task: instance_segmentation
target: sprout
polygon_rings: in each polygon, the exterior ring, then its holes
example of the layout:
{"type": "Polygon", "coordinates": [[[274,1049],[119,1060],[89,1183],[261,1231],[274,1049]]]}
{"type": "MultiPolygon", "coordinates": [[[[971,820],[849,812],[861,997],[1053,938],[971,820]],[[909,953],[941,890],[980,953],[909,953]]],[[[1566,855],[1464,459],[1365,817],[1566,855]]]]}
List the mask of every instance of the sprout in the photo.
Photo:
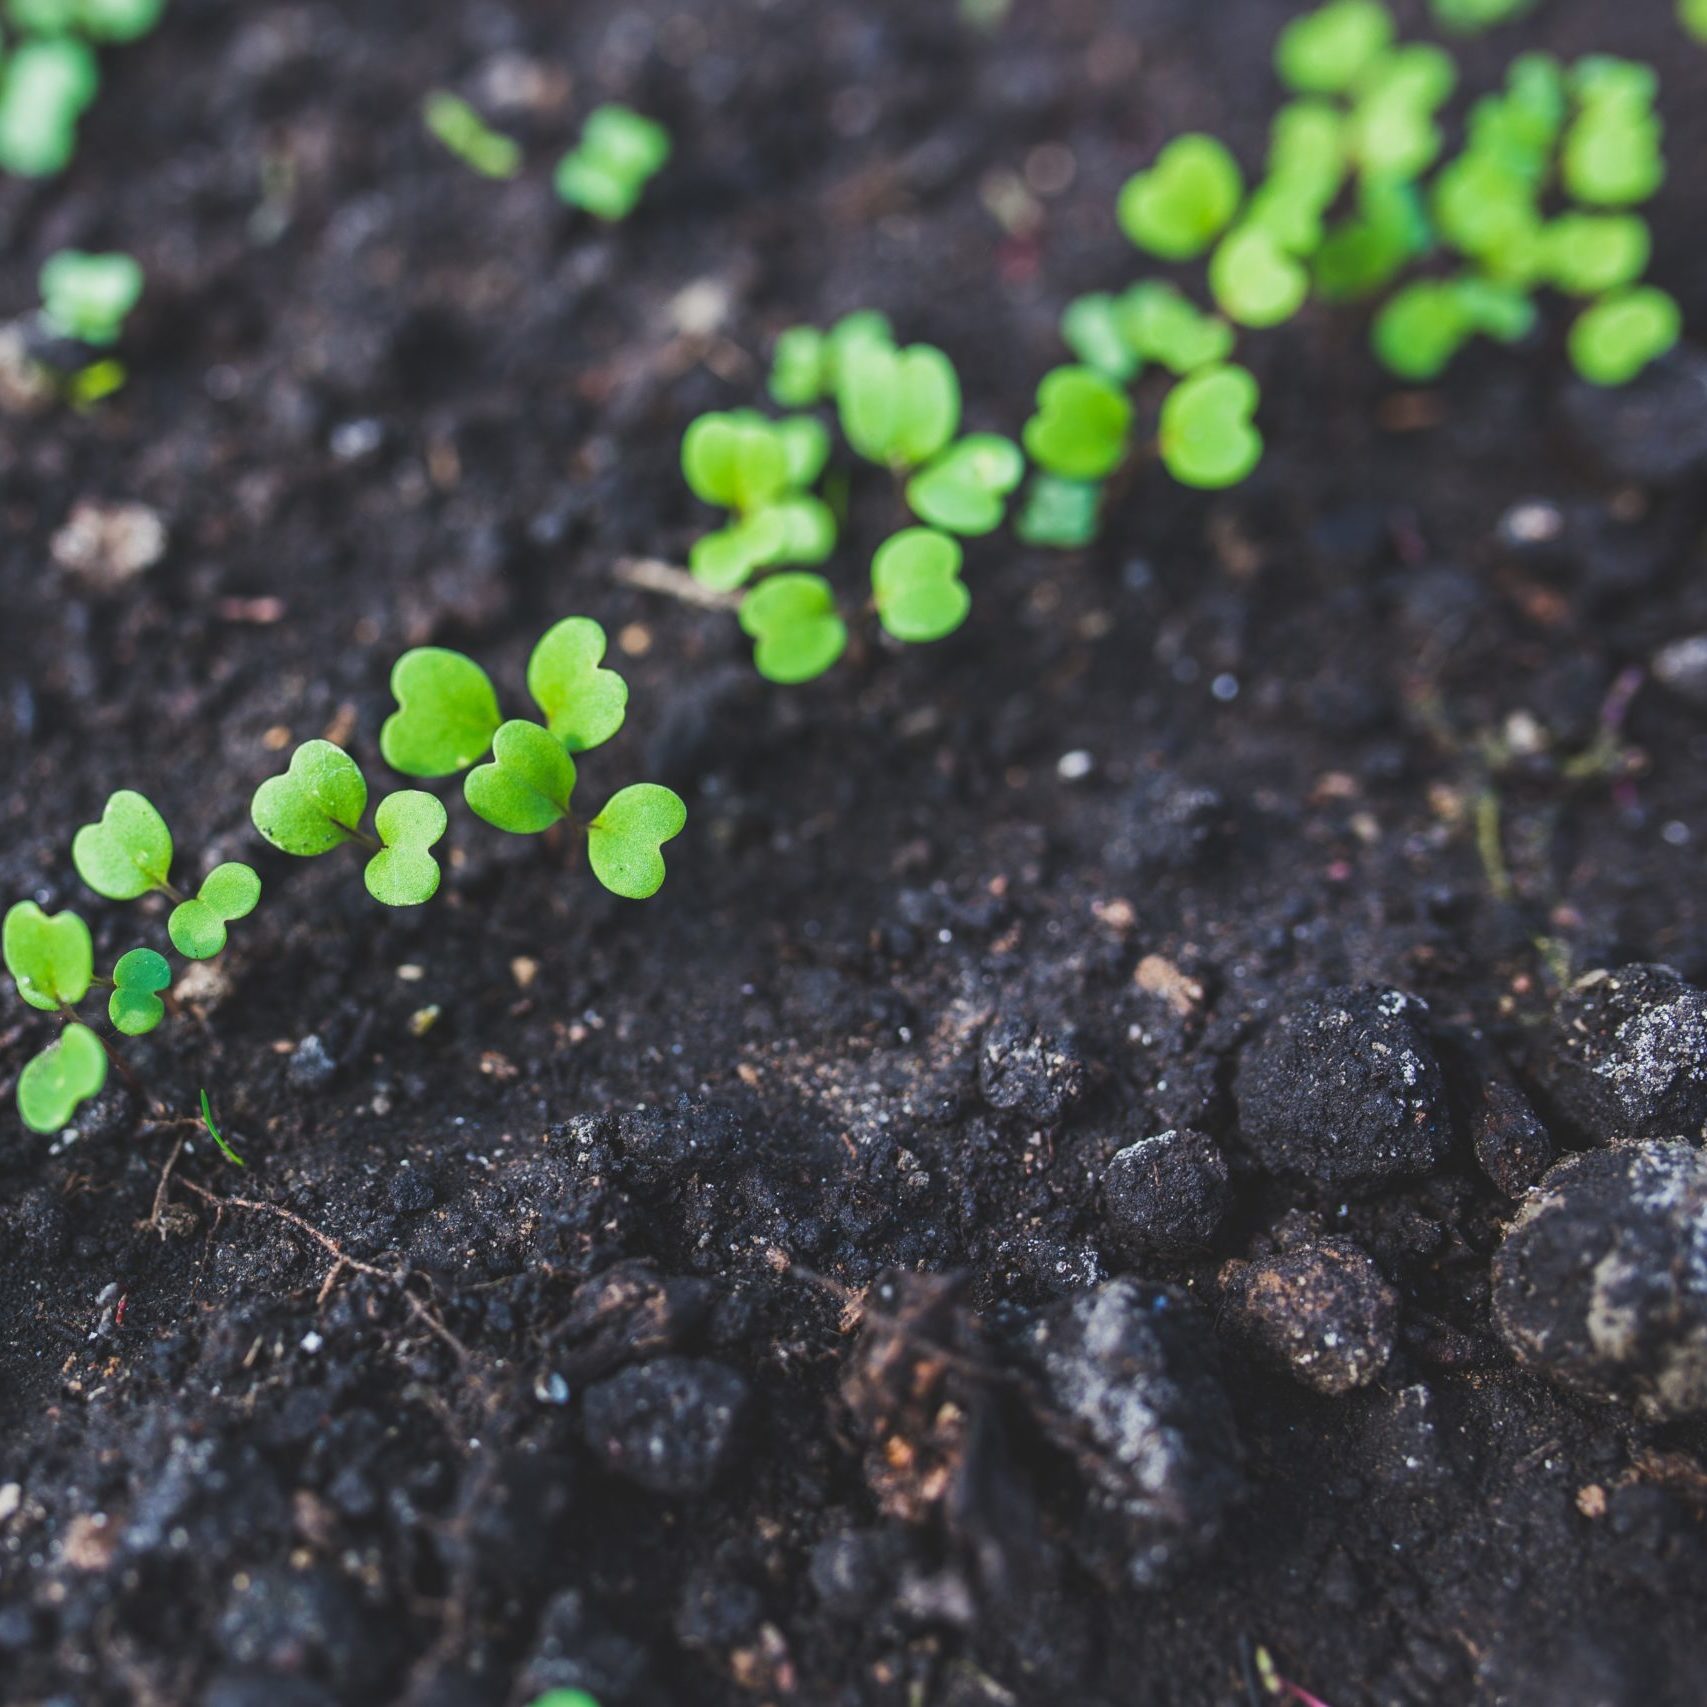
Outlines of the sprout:
{"type": "Polygon", "coordinates": [[[1466,34],[1473,34],[1519,17],[1532,8],[1536,0],[1431,0],[1434,18],[1444,28],[1466,34]]]}
{"type": "Polygon", "coordinates": [[[1348,165],[1348,125],[1343,116],[1326,102],[1310,100],[1293,102],[1279,110],[1272,126],[1265,182],[1256,189],[1243,214],[1243,224],[1266,231],[1288,254],[1303,255],[1313,252],[1322,241],[1324,216],[1340,192],[1348,165]]]}
{"type": "Polygon", "coordinates": [[[96,346],[109,346],[117,342],[127,318],[141,295],[145,276],[133,257],[123,253],[92,254],[74,250],[56,252],[42,267],[39,277],[43,320],[56,334],[96,346]]]}
{"type": "Polygon", "coordinates": [[[782,685],[799,684],[822,675],[839,659],[847,643],[847,628],[837,611],[833,589],[821,575],[792,570],[770,577],[743,598],[738,617],[743,629],[755,642],[755,667],[764,678],[782,685]]]}
{"type": "Polygon", "coordinates": [[[603,627],[588,617],[568,617],[554,624],[536,645],[525,673],[528,691],[545,716],[550,733],[571,753],[592,750],[613,738],[625,721],[629,687],[621,675],[601,666],[608,646],[603,627]]]}
{"type": "Polygon", "coordinates": [[[1225,321],[1201,311],[1170,284],[1147,280],[1132,287],[1117,301],[1116,310],[1123,336],[1134,353],[1143,360],[1158,363],[1179,377],[1228,358],[1234,346],[1234,334],[1225,321]]]}
{"type": "Polygon", "coordinates": [[[1548,175],[1566,116],[1567,99],[1564,75],[1559,63],[1549,55],[1534,53],[1521,56],[1508,67],[1505,92],[1484,97],[1471,108],[1468,124],[1468,153],[1497,161],[1506,169],[1538,186],[1548,175]]]}
{"type": "Polygon", "coordinates": [[[22,999],[33,1008],[50,1013],[75,1006],[87,993],[93,979],[93,949],[88,927],[78,915],[67,911],[48,916],[34,901],[24,901],[10,907],[0,928],[0,953],[22,999]]]}
{"type": "Polygon", "coordinates": [[[1117,298],[1105,293],[1094,293],[1077,298],[1069,304],[1063,314],[1060,329],[1063,340],[1082,364],[1096,370],[1118,384],[1125,384],[1137,376],[1143,362],[1126,337],[1117,298]]]}
{"type": "Polygon", "coordinates": [[[1351,91],[1369,67],[1387,50],[1395,34],[1391,12],[1383,0],[1331,0],[1325,5],[1292,21],[1278,36],[1275,52],[1276,69],[1284,84],[1301,94],[1343,94],[1351,91]]]}
{"type": "Polygon", "coordinates": [[[493,760],[470,771],[465,783],[465,797],[471,809],[487,823],[512,834],[537,834],[564,820],[576,782],[576,768],[566,749],[545,727],[523,720],[504,722],[493,739],[493,760]]]}
{"type": "Polygon", "coordinates": [[[561,159],[554,178],[558,197],[610,223],[622,220],[632,212],[650,179],[663,167],[671,155],[671,138],[663,126],[621,105],[609,104],[596,108],[588,117],[580,144],[561,159]]]}
{"type": "Polygon", "coordinates": [[[1013,441],[995,434],[974,434],[955,442],[912,478],[906,489],[907,500],[916,515],[933,527],[968,536],[988,534],[1001,524],[1006,508],[1006,498],[1019,484],[1025,472],[1025,459],[1013,441]]]}
{"type": "Polygon", "coordinates": [[[1581,107],[1565,136],[1560,170],[1566,190],[1578,201],[1596,207],[1628,207],[1647,200],[1660,188],[1665,176],[1660,122],[1652,107],[1656,82],[1650,69],[1608,56],[1593,56],[1577,63],[1572,81],[1581,107]]]}
{"type": "Polygon", "coordinates": [[[1372,297],[1395,279],[1409,261],[1428,249],[1431,239],[1426,213],[1412,184],[1365,183],[1360,187],[1358,212],[1329,232],[1313,261],[1313,282],[1318,293],[1332,303],[1372,297]]]}
{"type": "Polygon", "coordinates": [[[433,779],[462,772],[486,752],[502,719],[494,689],[485,672],[467,656],[441,647],[424,647],[406,652],[394,666],[389,684],[399,708],[387,718],[381,733],[381,751],[389,766],[407,775],[433,779]]]}
{"type": "Polygon", "coordinates": [[[115,965],[112,973],[113,987],[108,1004],[109,1018],[115,1029],[125,1036],[142,1035],[154,1029],[165,1016],[165,1007],[159,995],[171,985],[170,967],[163,956],[151,949],[140,947],[127,952],[115,965]]]}
{"type": "Polygon", "coordinates": [[[214,868],[204,881],[196,897],[178,904],[168,919],[168,934],[176,950],[187,959],[202,960],[216,956],[227,946],[227,924],[248,916],[258,904],[262,885],[254,869],[240,862],[225,862],[214,868]]]}
{"type": "Polygon", "coordinates": [[[633,784],[619,791],[588,826],[588,858],[595,875],[607,890],[625,899],[644,900],[655,894],[664,882],[666,870],[660,846],[678,835],[686,824],[686,807],[674,792],[657,784],[633,784]]]}
{"type": "Polygon", "coordinates": [[[1457,67],[1446,51],[1429,44],[1413,44],[1391,50],[1379,59],[1362,80],[1351,122],[1350,150],[1367,179],[1405,182],[1415,179],[1436,159],[1443,141],[1434,114],[1449,99],[1457,80],[1457,67]]]}
{"type": "Polygon", "coordinates": [[[835,395],[839,385],[843,354],[861,341],[893,346],[892,330],[886,316],[876,310],[857,310],[843,317],[827,334],[809,326],[795,326],[778,337],[769,387],[772,398],[785,409],[805,409],[835,395]]]}
{"type": "Polygon", "coordinates": [[[1437,379],[1475,329],[1460,291],[1450,281],[1422,280],[1404,287],[1383,307],[1372,328],[1372,345],[1379,359],[1398,377],[1415,383],[1437,379]]]}
{"type": "Polygon", "coordinates": [[[478,174],[495,180],[515,177],[521,166],[521,149],[514,140],[490,128],[470,103],[453,93],[441,89],[430,92],[423,101],[422,116],[425,127],[445,148],[478,174]]]}
{"type": "Polygon", "coordinates": [[[1038,409],[1024,428],[1024,445],[1034,461],[1051,474],[1075,481],[1097,480],[1111,472],[1125,457],[1133,409],[1125,394],[1101,374],[1088,367],[1062,367],[1046,375],[1037,392],[1038,409]]]}
{"type": "Polygon", "coordinates": [[[67,1124],[79,1105],[99,1094],[105,1083],[109,1059],[100,1038],[83,1023],[68,1023],[59,1040],[28,1062],[20,1076],[17,1090],[18,1106],[26,1126],[42,1134],[57,1132],[67,1124]]]}
{"type": "Polygon", "coordinates": [[[1050,474],[1038,474],[1030,484],[1025,503],[1015,522],[1016,533],[1025,543],[1059,549],[1077,549],[1093,541],[1097,532],[1102,488],[1097,484],[1065,480],[1050,474]]]}
{"type": "Polygon", "coordinates": [[[872,337],[859,337],[839,351],[837,396],[843,433],[856,453],[870,461],[896,469],[915,468],[929,461],[950,442],[958,429],[961,411],[960,383],[954,366],[941,350],[923,343],[900,349],[872,337]]]}
{"type": "Polygon", "coordinates": [[[1633,380],[1648,364],[1668,352],[1681,336],[1682,318],[1677,302],[1666,293],[1652,287],[1640,287],[1614,292],[1585,310],[1572,327],[1569,339],[1570,358],[1579,374],[1595,386],[1620,386],[1633,380]]]}
{"type": "Polygon", "coordinates": [[[941,640],[961,626],[970,610],[970,596],[959,577],[963,559],[962,547],[948,535],[929,528],[909,528],[893,536],[878,549],[871,566],[874,601],[881,624],[896,639],[913,644],[941,640]]]}
{"type": "Polygon", "coordinates": [[[142,794],[122,789],[110,795],[99,822],[79,829],[73,841],[73,862],[81,878],[97,893],[111,900],[132,900],[152,891],[172,895],[169,873],[173,855],[172,836],[157,809],[142,794]]]}
{"type": "Polygon", "coordinates": [[[28,177],[46,177],[60,172],[69,162],[75,150],[77,124],[99,87],[99,71],[94,55],[84,42],[64,37],[25,40],[0,64],[0,169],[28,177]]]}
{"type": "Polygon", "coordinates": [[[435,796],[419,790],[402,790],[388,796],[375,811],[374,825],[382,846],[365,867],[364,880],[370,894],[385,905],[399,907],[423,904],[437,892],[441,875],[437,861],[428,850],[442,838],[449,824],[445,807],[435,796]]]}
{"type": "Polygon", "coordinates": [[[1163,403],[1158,448],[1169,471],[1180,483],[1203,488],[1223,488],[1245,480],[1260,460],[1264,443],[1252,419],[1261,396],[1257,381],[1247,370],[1234,364],[1208,367],[1177,383],[1163,403]]]}
{"type": "Polygon", "coordinates": [[[228,1161],[239,1167],[246,1167],[246,1163],[222,1135],[214,1121],[210,1099],[204,1087],[200,1092],[200,1112],[202,1125],[216,1146],[228,1161]]]}
{"type": "Polygon", "coordinates": [[[1651,236],[1646,222],[1634,214],[1597,214],[1578,212],[1565,214],[1549,223],[1543,231],[1542,266],[1548,281],[1567,294],[1578,296],[1598,296],[1638,281],[1646,270],[1651,253],[1651,236]]]}
{"type": "Polygon", "coordinates": [[[316,857],[362,837],[360,826],[368,801],[367,783],[353,758],[329,741],[315,739],[297,746],[286,773],[261,783],[250,806],[253,824],[265,840],[282,851],[300,857],[316,857]]]}
{"type": "Polygon", "coordinates": [[[1307,298],[1311,276],[1268,230],[1255,226],[1243,226],[1235,230],[1219,244],[1209,265],[1209,284],[1219,306],[1234,321],[1259,329],[1280,324],[1297,313],[1307,298]]]}
{"type": "Polygon", "coordinates": [[[1243,196],[1243,178],[1236,161],[1223,144],[1211,136],[1188,133],[1165,146],[1152,168],[1131,178],[1121,192],[1116,216],[1124,232],[1135,245],[1167,260],[1189,260],[1203,253],[1231,222],[1243,196]]]}
{"type": "Polygon", "coordinates": [[[1528,278],[1541,266],[1542,223],[1535,184],[1498,155],[1469,151],[1441,170],[1432,187],[1432,208],[1442,237],[1459,251],[1507,277],[1528,278]]]}

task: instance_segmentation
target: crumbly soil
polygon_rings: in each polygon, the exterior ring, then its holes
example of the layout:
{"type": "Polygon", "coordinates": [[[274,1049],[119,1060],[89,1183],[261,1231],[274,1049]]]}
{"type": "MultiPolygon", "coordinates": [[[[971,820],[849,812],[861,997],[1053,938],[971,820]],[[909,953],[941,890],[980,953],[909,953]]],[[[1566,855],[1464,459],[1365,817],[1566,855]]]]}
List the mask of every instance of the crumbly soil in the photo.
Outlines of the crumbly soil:
{"type": "MultiPolygon", "coordinates": [[[[61,1138],[0,1137],[0,1700],[24,1703],[517,1707],[553,1684],[589,1688],[605,1707],[1115,1707],[1256,1701],[1254,1648],[1332,1707],[1460,1702],[1653,1707],[1701,1699],[1704,1434],[1520,1370],[1489,1317],[1489,1263],[1539,1157],[1629,1134],[1582,1130],[1548,1092],[1562,980],[1639,961],[1707,982],[1707,671],[1649,670],[1658,648],[1707,629],[1700,481],[1686,464],[1707,408],[1687,351],[1637,419],[1563,379],[1560,304],[1531,348],[1475,352],[1437,390],[1397,395],[1368,361],[1358,316],[1320,312],[1251,343],[1271,454],[1246,488],[1209,498],[1139,470],[1092,551],[1052,557],[994,537],[968,552],[975,613],[951,642],[906,652],[871,642],[811,688],[762,686],[731,619],[625,583],[625,559],[682,560],[702,516],[680,485],[676,446],[695,412],[757,401],[773,333],[868,304],[955,356],[974,426],[1016,431],[1070,295],[1139,273],[1110,216],[1117,185],[1175,130],[1216,128],[1255,160],[1272,101],[1267,0],[1023,0],[997,35],[969,34],[947,0],[175,3],[154,38],[116,54],[73,170],[49,186],[0,183],[0,305],[24,315],[40,260],[62,245],[132,250],[148,270],[121,394],[92,411],[0,416],[0,893],[88,911],[105,952],[163,938],[162,914],[95,903],[70,871],[69,837],[117,786],[147,791],[177,830],[182,872],[253,858],[268,894],[173,1023],[129,1051],[153,1105],[115,1089],[61,1138]],[[518,709],[527,648],[554,618],[580,611],[606,623],[635,689],[628,728],[581,767],[590,797],[645,776],[679,787],[692,813],[658,900],[619,904],[546,842],[504,840],[456,810],[444,891],[419,912],[372,905],[353,858],[295,863],[257,844],[247,800],[301,738],[344,739],[375,780],[390,661],[428,640],[477,652],[518,709]],[[1290,1318],[1259,1343],[1226,1318],[1228,1276],[1328,1238],[1357,1248],[1397,1295],[1332,1397],[1287,1370],[1290,1318]],[[1313,1173],[1335,1047],[1317,1021],[1349,1000],[1373,1039],[1402,1007],[1428,1142],[1313,1173]],[[663,117],[678,155],[629,224],[603,232],[554,202],[549,167],[592,103],[613,97],[663,117]],[[1114,1152],[1170,1129],[1206,1135],[1228,1164],[1198,1250],[1113,1224],[1097,1183],[1114,1152]],[[440,84],[470,93],[528,146],[514,183],[477,180],[422,134],[419,98],[440,84]],[[147,505],[168,532],[161,561],[128,577],[52,541],[82,501],[147,505]],[[204,1086],[248,1170],[238,1172],[186,1120],[204,1086]],[[1284,1019],[1306,1065],[1240,1067],[1284,1019]],[[1261,1144],[1241,1134],[1240,1098],[1257,1082],[1261,1144]]],[[[1707,147],[1707,62],[1660,5],[1554,0],[1466,57],[1478,87],[1523,45],[1624,50],[1660,64],[1674,161],[1707,147]]],[[[1656,208],[1656,274],[1707,327],[1707,182],[1680,168],[1656,208]]],[[[870,473],[855,476],[842,570],[850,587],[897,507],[870,473]]],[[[3,1094],[43,1034],[12,1002],[0,1019],[3,1094]]],[[[1334,1287],[1280,1287],[1276,1309],[1333,1310],[1334,1287]]],[[[1347,1089],[1378,1128],[1383,1087],[1347,1089]]],[[[1618,1094],[1640,1126],[1641,1062],[1618,1094]]]]}

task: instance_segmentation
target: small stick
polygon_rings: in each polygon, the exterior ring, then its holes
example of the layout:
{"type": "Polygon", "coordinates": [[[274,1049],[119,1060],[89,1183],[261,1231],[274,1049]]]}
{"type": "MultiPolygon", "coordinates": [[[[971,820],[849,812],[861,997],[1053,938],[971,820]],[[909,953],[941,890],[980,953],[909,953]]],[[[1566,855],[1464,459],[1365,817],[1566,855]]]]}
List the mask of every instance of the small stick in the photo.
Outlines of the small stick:
{"type": "Polygon", "coordinates": [[[708,588],[693,578],[686,570],[656,558],[622,558],[615,563],[613,574],[619,582],[642,590],[663,594],[702,609],[723,612],[736,611],[741,603],[739,594],[708,588]]]}

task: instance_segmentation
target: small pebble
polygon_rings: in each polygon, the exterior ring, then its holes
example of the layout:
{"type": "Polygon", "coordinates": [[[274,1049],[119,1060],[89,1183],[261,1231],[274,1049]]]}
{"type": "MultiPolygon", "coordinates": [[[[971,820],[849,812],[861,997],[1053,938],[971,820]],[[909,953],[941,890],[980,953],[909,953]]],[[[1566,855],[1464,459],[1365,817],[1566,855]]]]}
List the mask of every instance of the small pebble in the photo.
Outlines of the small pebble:
{"type": "Polygon", "coordinates": [[[1128,1256],[1178,1257],[1209,1246],[1226,1210],[1229,1193],[1229,1169],[1220,1149],[1201,1132],[1174,1129],[1122,1148],[1110,1161],[1101,1180],[1103,1222],[1114,1243],[1128,1256]]]}

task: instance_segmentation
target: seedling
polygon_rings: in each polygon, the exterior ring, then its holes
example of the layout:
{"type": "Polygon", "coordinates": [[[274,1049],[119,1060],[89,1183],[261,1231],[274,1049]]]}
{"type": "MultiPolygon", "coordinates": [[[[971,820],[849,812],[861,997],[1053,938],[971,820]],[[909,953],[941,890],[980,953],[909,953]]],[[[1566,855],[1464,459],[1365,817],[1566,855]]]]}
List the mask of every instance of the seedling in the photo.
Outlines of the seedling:
{"type": "Polygon", "coordinates": [[[555,175],[555,189],[561,199],[607,222],[618,222],[632,213],[647,185],[669,159],[672,146],[668,131],[660,124],[616,103],[597,107],[588,117],[580,143],[562,158],[555,175]]]}
{"type": "Polygon", "coordinates": [[[870,461],[898,471],[916,468],[935,457],[957,433],[961,413],[961,390],[954,366],[940,349],[922,343],[902,349],[874,338],[861,337],[842,347],[837,360],[837,395],[843,432],[853,451],[870,461]]]}
{"type": "Polygon", "coordinates": [[[151,949],[141,947],[129,951],[115,964],[112,975],[113,987],[108,1004],[109,1018],[115,1029],[125,1036],[138,1036],[153,1030],[164,1019],[166,1010],[160,996],[172,984],[170,967],[164,956],[151,949]]]}
{"type": "Polygon", "coordinates": [[[1652,241],[1646,221],[1634,214],[1596,214],[1580,212],[1563,215],[1549,223],[1543,231],[1540,263],[1547,281],[1566,294],[1587,297],[1599,296],[1631,284],[1644,275],[1651,255],[1652,241]]]}
{"type": "Polygon", "coordinates": [[[1156,281],[1143,281],[1131,287],[1115,302],[1116,317],[1129,348],[1144,362],[1156,362],[1179,377],[1228,358],[1235,345],[1235,333],[1225,321],[1200,310],[1175,287],[1156,281]]]}
{"type": "Polygon", "coordinates": [[[1261,396],[1257,381],[1247,370],[1234,364],[1206,368],[1177,384],[1163,403],[1158,444],[1163,460],[1173,477],[1184,484],[1210,489],[1234,485],[1246,478],[1260,461],[1264,442],[1252,419],[1261,396]]]}
{"type": "Polygon", "coordinates": [[[1331,0],[1325,5],[1292,21],[1278,36],[1274,61],[1281,80],[1297,93],[1312,95],[1341,95],[1350,93],[1394,39],[1394,23],[1389,9],[1383,0],[1331,0]]]}
{"type": "Polygon", "coordinates": [[[238,862],[226,862],[212,869],[195,897],[179,904],[168,918],[168,933],[175,949],[187,959],[204,960],[220,954],[228,943],[227,925],[248,916],[258,904],[262,887],[258,876],[248,865],[238,862]]]}
{"type": "Polygon", "coordinates": [[[1116,215],[1123,230],[1135,245],[1165,260],[1187,260],[1200,256],[1229,225],[1243,197],[1243,178],[1236,161],[1224,145],[1210,135],[1194,134],[1180,137],[1165,147],[1152,168],[1129,179],[1121,193],[1116,215]]]}
{"type": "Polygon", "coordinates": [[[1302,307],[1309,293],[1310,274],[1270,231],[1254,224],[1235,229],[1218,247],[1209,265],[1209,284],[1218,304],[1233,321],[1255,328],[1269,328],[1293,317],[1302,307]]]}
{"type": "Polygon", "coordinates": [[[85,43],[69,37],[55,36],[27,39],[13,49],[0,66],[0,169],[33,178],[52,176],[65,168],[75,152],[77,125],[99,87],[99,70],[93,53],[85,43]]]}
{"type": "Polygon", "coordinates": [[[216,1146],[228,1161],[241,1168],[246,1167],[246,1163],[223,1136],[214,1121],[211,1104],[207,1091],[203,1088],[200,1092],[200,1108],[202,1125],[216,1146]]]}
{"type": "Polygon", "coordinates": [[[877,550],[872,567],[873,598],[881,624],[896,639],[911,643],[931,642],[947,636],[963,623],[971,605],[970,595],[959,578],[963,560],[962,547],[950,535],[928,528],[910,528],[891,537],[877,550]]]}
{"type": "Polygon", "coordinates": [[[1019,537],[1028,544],[1066,550],[1082,548],[1096,538],[1103,489],[1096,484],[1066,480],[1046,473],[1034,477],[1014,527],[1019,537]]]}
{"type": "Polygon", "coordinates": [[[43,266],[39,276],[43,321],[55,334],[101,348],[118,342],[126,319],[140,298],[144,282],[143,270],[131,256],[122,253],[92,254],[74,250],[56,252],[43,266]]]}
{"type": "Polygon", "coordinates": [[[1678,0],[1677,9],[1679,21],[1685,31],[1698,40],[1707,43],[1707,0],[1678,0]]]}
{"type": "Polygon", "coordinates": [[[1652,107],[1657,85],[1650,69],[1604,55],[1579,62],[1572,80],[1580,108],[1564,139],[1560,171],[1566,188],[1577,201],[1592,207],[1621,208],[1636,205],[1652,197],[1663,183],[1662,126],[1652,107]]]}
{"type": "Polygon", "coordinates": [[[1681,313],[1674,298],[1654,287],[1639,287],[1613,292],[1583,312],[1571,330],[1569,345],[1572,362],[1584,379],[1599,386],[1619,386],[1631,382],[1648,365],[1670,350],[1681,336],[1681,313]]]}
{"type": "Polygon", "coordinates": [[[17,1090],[18,1107],[25,1124],[38,1133],[53,1133],[67,1125],[80,1104],[98,1095],[106,1082],[108,1055],[98,1035],[80,1022],[69,1022],[58,1040],[28,1062],[20,1075],[17,1090]]]}
{"type": "Polygon", "coordinates": [[[425,127],[443,146],[477,174],[497,180],[513,178],[521,168],[521,147],[511,138],[489,127],[470,103],[451,92],[438,90],[430,92],[423,101],[422,116],[425,127]]]}
{"type": "Polygon", "coordinates": [[[1142,359],[1129,343],[1123,329],[1118,300],[1108,293],[1093,293],[1073,300],[1063,313],[1060,327],[1062,339],[1081,364],[1098,371],[1120,386],[1136,378],[1142,367],[1142,359]]]}
{"type": "Polygon", "coordinates": [[[906,490],[907,501],[916,515],[932,527],[967,536],[980,536],[994,531],[1005,517],[1007,496],[1018,486],[1025,472],[1025,458],[1013,441],[995,434],[973,434],[952,444],[910,480],[906,490]]]}
{"type": "Polygon", "coordinates": [[[1358,98],[1351,117],[1350,152],[1367,179],[1391,182],[1412,181],[1434,162],[1444,142],[1435,116],[1456,87],[1457,67],[1448,53],[1429,44],[1413,44],[1391,50],[1376,61],[1360,81],[1358,98]]]}
{"type": "Polygon", "coordinates": [[[828,333],[809,326],[796,326],[782,333],[777,340],[769,386],[771,397],[785,409],[806,409],[834,396],[839,388],[844,353],[864,340],[892,346],[892,329],[886,316],[876,310],[857,310],[843,317],[828,333]]]}
{"type": "Polygon", "coordinates": [[[1024,430],[1024,443],[1033,460],[1047,472],[1066,480],[1097,481],[1112,472],[1126,455],[1133,413],[1131,403],[1122,391],[1101,374],[1089,367],[1064,367],[1045,375],[1037,393],[1037,409],[1024,430]]]}
{"type": "Polygon", "coordinates": [[[840,658],[847,644],[848,630],[838,611],[834,590],[824,576],[800,571],[789,571],[769,577],[744,597],[738,614],[742,630],[755,641],[755,668],[768,680],[783,685],[799,684],[822,675],[840,658]]]}

